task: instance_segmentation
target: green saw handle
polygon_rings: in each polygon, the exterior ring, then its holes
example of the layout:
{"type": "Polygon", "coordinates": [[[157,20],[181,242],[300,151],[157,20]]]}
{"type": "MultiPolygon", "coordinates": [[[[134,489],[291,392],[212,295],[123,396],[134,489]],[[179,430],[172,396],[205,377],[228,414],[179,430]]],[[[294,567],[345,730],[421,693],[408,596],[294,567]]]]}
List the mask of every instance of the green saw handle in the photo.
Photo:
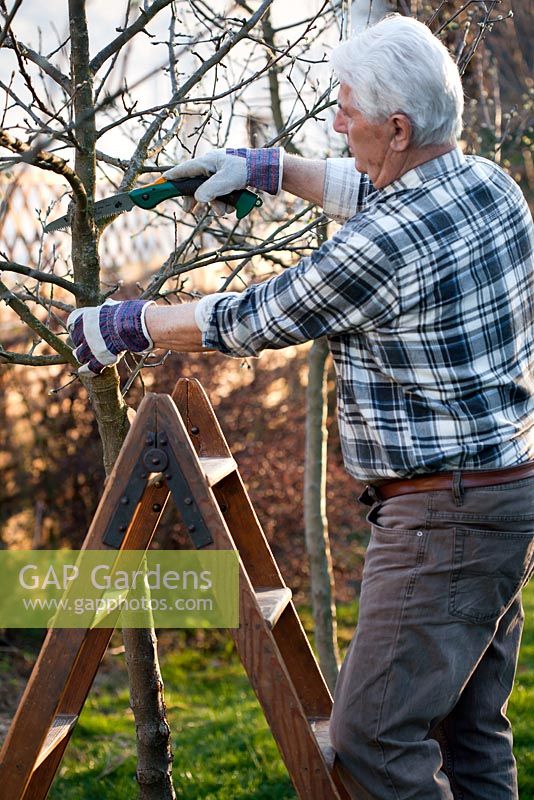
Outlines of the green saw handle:
{"type": "MultiPolygon", "coordinates": [[[[129,196],[134,204],[144,209],[151,209],[164,200],[178,196],[193,196],[196,190],[209,178],[203,176],[172,181],[161,179],[153,184],[130,191],[129,196]]],[[[235,207],[237,219],[241,219],[250,213],[253,209],[263,204],[261,198],[249,190],[244,189],[234,191],[223,196],[218,196],[217,200],[235,207]]]]}

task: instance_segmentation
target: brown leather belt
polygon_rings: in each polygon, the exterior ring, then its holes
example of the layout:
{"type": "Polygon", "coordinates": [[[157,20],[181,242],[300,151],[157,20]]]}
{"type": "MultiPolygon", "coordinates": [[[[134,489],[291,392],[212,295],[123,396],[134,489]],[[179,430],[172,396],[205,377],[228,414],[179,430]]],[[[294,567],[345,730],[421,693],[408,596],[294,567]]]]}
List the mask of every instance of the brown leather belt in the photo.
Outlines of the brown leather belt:
{"type": "MultiPolygon", "coordinates": [[[[457,473],[449,472],[443,472],[406,479],[399,479],[387,480],[383,483],[374,484],[373,488],[382,499],[386,499],[400,495],[441,490],[453,490],[453,480],[457,473]]],[[[459,482],[462,488],[470,488],[503,484],[534,476],[534,461],[498,470],[480,471],[460,471],[459,482]]]]}

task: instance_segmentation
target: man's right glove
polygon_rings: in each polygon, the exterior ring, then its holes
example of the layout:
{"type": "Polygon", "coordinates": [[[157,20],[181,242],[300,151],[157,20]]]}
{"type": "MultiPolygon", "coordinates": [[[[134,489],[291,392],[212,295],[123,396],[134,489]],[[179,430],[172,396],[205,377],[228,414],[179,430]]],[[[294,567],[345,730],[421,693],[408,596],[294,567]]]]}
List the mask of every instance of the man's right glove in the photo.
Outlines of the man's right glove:
{"type": "Polygon", "coordinates": [[[81,365],[78,371],[80,375],[98,375],[108,366],[116,364],[125,351],[144,354],[152,351],[154,346],[146,325],[145,318],[146,310],[154,301],[133,300],[119,301],[108,299],[101,305],[94,307],[85,307],[74,310],[67,319],[67,328],[74,346],[74,356],[81,365]]]}
{"type": "Polygon", "coordinates": [[[282,182],[283,162],[283,148],[274,148],[254,149],[246,148],[234,149],[229,148],[213,150],[202,156],[184,162],[164,172],[163,177],[172,180],[206,175],[211,177],[195,191],[195,200],[202,203],[210,202],[223,195],[250,186],[267,192],[274,195],[280,191],[282,182]]]}

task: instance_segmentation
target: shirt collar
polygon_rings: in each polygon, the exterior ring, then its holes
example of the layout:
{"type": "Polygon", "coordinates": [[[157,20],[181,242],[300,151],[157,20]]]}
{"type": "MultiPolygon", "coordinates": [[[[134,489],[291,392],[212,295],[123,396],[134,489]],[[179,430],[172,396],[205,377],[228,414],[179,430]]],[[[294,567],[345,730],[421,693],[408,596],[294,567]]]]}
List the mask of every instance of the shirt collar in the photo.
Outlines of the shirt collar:
{"type": "Polygon", "coordinates": [[[412,169],[405,173],[399,178],[378,191],[378,196],[385,196],[391,194],[400,190],[414,188],[419,186],[425,182],[457,168],[465,162],[465,158],[458,146],[449,152],[428,161],[412,169]]]}

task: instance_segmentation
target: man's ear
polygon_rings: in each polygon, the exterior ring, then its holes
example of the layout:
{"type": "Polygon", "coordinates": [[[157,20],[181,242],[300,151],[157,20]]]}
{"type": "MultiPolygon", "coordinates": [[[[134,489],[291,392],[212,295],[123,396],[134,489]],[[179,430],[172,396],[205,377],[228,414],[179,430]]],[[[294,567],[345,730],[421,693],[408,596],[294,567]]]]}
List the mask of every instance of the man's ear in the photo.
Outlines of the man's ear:
{"type": "Polygon", "coordinates": [[[412,142],[413,128],[411,121],[407,115],[399,112],[391,115],[390,119],[392,130],[391,148],[397,152],[401,152],[409,148],[412,142]]]}

